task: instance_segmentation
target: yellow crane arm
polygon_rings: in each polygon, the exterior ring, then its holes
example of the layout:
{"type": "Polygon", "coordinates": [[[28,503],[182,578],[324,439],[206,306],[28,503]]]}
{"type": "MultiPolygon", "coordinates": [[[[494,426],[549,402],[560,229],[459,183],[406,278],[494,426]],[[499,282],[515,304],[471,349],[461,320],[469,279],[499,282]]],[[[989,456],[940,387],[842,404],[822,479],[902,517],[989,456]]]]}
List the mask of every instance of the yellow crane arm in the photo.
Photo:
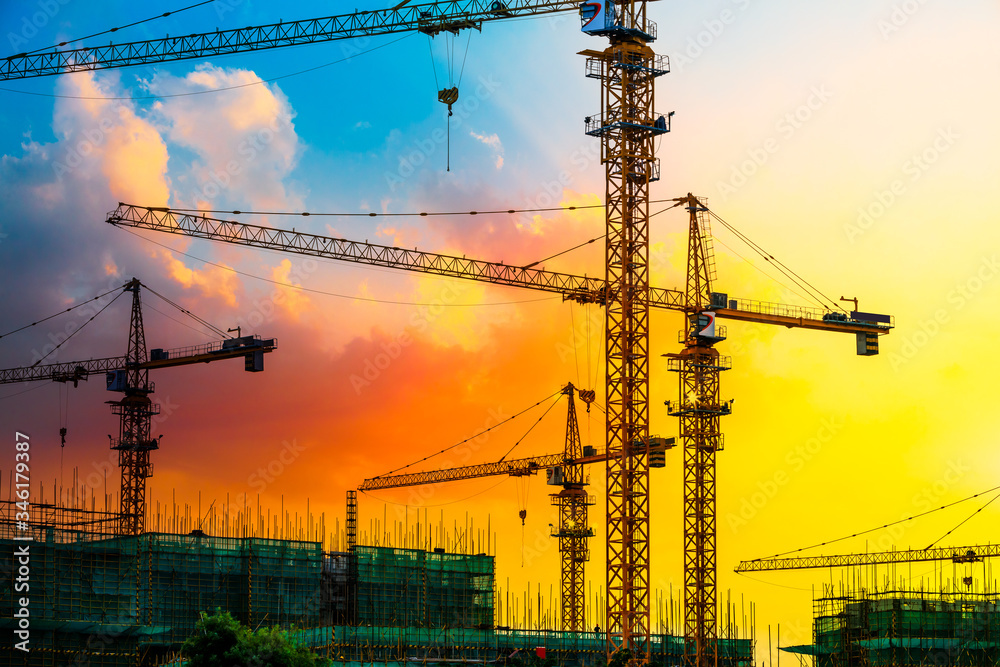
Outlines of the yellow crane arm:
{"type": "Polygon", "coordinates": [[[984,558],[1000,556],[1000,545],[947,547],[912,550],[897,550],[871,553],[791,558],[766,558],[740,562],[734,571],[738,573],[781,570],[874,565],[928,561],[951,561],[957,563],[968,563],[980,561],[984,558]]]}
{"type": "MultiPolygon", "coordinates": [[[[559,294],[566,300],[603,304],[608,301],[608,285],[604,279],[516,266],[503,263],[394,247],[230,221],[200,215],[175,212],[165,208],[119,203],[118,207],[108,214],[107,222],[116,226],[150,230],[259,248],[308,255],[322,258],[539,290],[559,294]]],[[[726,298],[726,307],[713,308],[717,317],[793,327],[850,333],[882,333],[892,328],[892,322],[869,321],[858,319],[831,319],[834,314],[823,309],[726,298]]],[[[651,308],[686,311],[685,294],[680,290],[650,287],[648,291],[648,304],[651,308]]]]}
{"type": "Polygon", "coordinates": [[[521,476],[530,475],[554,466],[597,463],[607,461],[606,453],[594,454],[576,459],[567,459],[563,453],[559,453],[495,462],[430,471],[370,478],[363,481],[357,490],[366,491],[471,479],[498,475],[521,476]]]}
{"type": "Polygon", "coordinates": [[[54,49],[13,55],[0,60],[0,81],[192,59],[325,42],[336,40],[416,31],[431,35],[468,29],[481,29],[483,22],[505,19],[527,18],[554,13],[579,11],[579,0],[443,0],[406,6],[403,2],[390,9],[346,13],[339,15],[203,33],[189,34],[150,40],[65,49],[54,49]]]}

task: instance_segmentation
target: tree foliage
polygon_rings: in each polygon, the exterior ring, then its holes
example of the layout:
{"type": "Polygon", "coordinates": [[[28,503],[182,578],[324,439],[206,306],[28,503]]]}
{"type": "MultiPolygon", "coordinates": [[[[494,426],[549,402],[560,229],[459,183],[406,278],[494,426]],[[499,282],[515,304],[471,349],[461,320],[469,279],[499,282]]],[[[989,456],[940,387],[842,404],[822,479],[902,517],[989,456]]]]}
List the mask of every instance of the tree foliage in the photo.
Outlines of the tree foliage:
{"type": "Polygon", "coordinates": [[[184,642],[181,650],[190,667],[328,667],[330,661],[315,655],[306,647],[295,643],[286,632],[277,628],[264,628],[252,631],[240,623],[227,612],[217,610],[214,614],[202,616],[196,626],[195,634],[184,642]]]}

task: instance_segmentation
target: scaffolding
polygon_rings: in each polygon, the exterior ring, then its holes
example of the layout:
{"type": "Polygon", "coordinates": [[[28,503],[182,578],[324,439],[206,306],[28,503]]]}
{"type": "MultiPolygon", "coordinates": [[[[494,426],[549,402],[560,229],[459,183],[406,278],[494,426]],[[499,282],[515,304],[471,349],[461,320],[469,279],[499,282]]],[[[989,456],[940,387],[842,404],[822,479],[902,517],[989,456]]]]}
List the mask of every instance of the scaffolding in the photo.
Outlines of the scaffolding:
{"type": "Polygon", "coordinates": [[[15,548],[28,544],[30,549],[30,653],[24,654],[6,641],[0,651],[0,665],[63,666],[82,658],[92,667],[155,665],[174,657],[184,640],[192,635],[201,613],[223,608],[252,628],[261,624],[315,631],[310,639],[317,648],[331,644],[330,627],[321,623],[320,583],[324,557],[319,543],[249,537],[210,537],[196,530],[186,535],[146,533],[136,536],[112,536],[80,530],[81,519],[95,526],[113,526],[108,516],[82,510],[38,508],[54,520],[67,520],[65,525],[31,523],[31,541],[14,540],[10,524],[3,524],[0,538],[0,629],[11,637],[15,626],[14,612],[23,594],[15,590],[15,548]]]}
{"type": "MultiPolygon", "coordinates": [[[[520,667],[537,664],[536,649],[546,648],[546,663],[569,667],[605,665],[605,635],[601,632],[555,632],[556,593],[515,595],[498,593],[490,530],[477,530],[470,518],[446,531],[444,520],[397,524],[374,521],[369,531],[358,535],[358,542],[375,541],[377,546],[356,545],[353,550],[323,551],[348,545],[340,526],[329,532],[323,515],[279,513],[242,503],[211,504],[206,512],[199,506],[159,506],[146,519],[147,532],[136,536],[116,536],[117,514],[107,509],[116,505],[105,497],[102,512],[93,496],[54,489],[54,502],[32,502],[27,531],[18,522],[13,501],[0,502],[0,629],[12,636],[16,603],[14,550],[19,538],[31,537],[31,651],[27,656],[6,643],[0,649],[0,666],[153,667],[176,663],[181,643],[193,633],[200,614],[223,608],[248,627],[277,626],[288,630],[300,641],[340,663],[418,663],[485,662],[520,667]]],[[[680,665],[683,639],[668,633],[680,613],[680,601],[658,596],[662,631],[651,638],[652,661],[661,667],[680,665]]],[[[720,633],[720,667],[753,667],[753,639],[736,639],[736,609],[726,604],[727,630],[720,633]]],[[[586,612],[601,619],[606,605],[599,592],[586,612]]]]}
{"type": "Polygon", "coordinates": [[[422,628],[488,628],[493,626],[495,590],[494,558],[485,554],[471,555],[446,553],[441,549],[431,552],[421,550],[363,546],[359,545],[353,549],[356,571],[356,625],[422,628]]]}
{"type": "MultiPolygon", "coordinates": [[[[461,662],[506,665],[535,664],[534,657],[542,654],[537,649],[544,649],[544,656],[551,664],[590,667],[606,665],[606,646],[604,633],[498,628],[485,630],[436,628],[432,629],[354,626],[337,626],[334,633],[337,638],[334,645],[338,661],[364,663],[408,663],[427,664],[461,662]]],[[[683,654],[683,638],[670,635],[651,635],[651,664],[666,666],[680,665],[683,654]]],[[[753,667],[753,647],[751,639],[741,640],[720,640],[719,665],[729,667],[753,667]]]]}
{"type": "Polygon", "coordinates": [[[816,667],[912,667],[924,665],[982,667],[997,665],[1000,658],[1000,612],[998,594],[989,592],[912,590],[895,588],[879,591],[860,589],[836,591],[828,586],[814,602],[813,645],[784,647],[784,651],[813,657],[816,667]]]}

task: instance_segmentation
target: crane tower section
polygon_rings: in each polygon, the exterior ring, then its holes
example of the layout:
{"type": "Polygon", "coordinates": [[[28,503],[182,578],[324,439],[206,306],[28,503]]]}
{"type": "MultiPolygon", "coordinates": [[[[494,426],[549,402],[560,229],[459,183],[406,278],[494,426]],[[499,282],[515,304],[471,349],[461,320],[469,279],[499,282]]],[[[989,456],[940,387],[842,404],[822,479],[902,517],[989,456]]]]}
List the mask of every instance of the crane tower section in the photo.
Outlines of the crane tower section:
{"type": "Polygon", "coordinates": [[[716,326],[715,313],[709,310],[714,269],[708,211],[703,202],[690,194],[684,198],[690,218],[686,297],[687,327],[679,336],[685,347],[679,354],[668,354],[668,369],[679,374],[679,399],[675,404],[668,403],[668,413],[679,418],[683,449],[684,535],[684,667],[709,667],[717,664],[716,525],[716,452],[724,447],[719,418],[731,413],[731,402],[721,402],[719,380],[720,372],[731,368],[731,362],[713,347],[726,337],[725,328],[716,326]]]}
{"type": "Polygon", "coordinates": [[[133,294],[128,348],[125,373],[108,373],[108,389],[125,393],[121,400],[112,403],[112,413],[120,417],[119,438],[111,438],[111,449],[118,451],[122,476],[118,533],[122,535],[137,535],[144,531],[145,505],[145,480],[152,475],[150,452],[158,448],[158,441],[150,434],[152,417],[159,413],[159,407],[148,398],[154,387],[148,378],[148,369],[140,367],[147,357],[140,297],[140,282],[134,278],[125,288],[133,294]]]}
{"type": "Polygon", "coordinates": [[[648,662],[650,623],[649,590],[649,424],[648,371],[649,309],[646,297],[649,288],[648,255],[649,185],[659,178],[659,166],[654,154],[654,138],[669,131],[669,117],[654,112],[654,80],[669,71],[668,58],[656,55],[648,45],[656,38],[655,24],[647,20],[645,0],[628,0],[621,2],[585,2],[580,6],[584,33],[607,38],[610,43],[604,51],[585,50],[587,76],[601,81],[601,113],[585,118],[585,133],[601,139],[601,160],[606,170],[606,290],[607,512],[607,611],[608,655],[628,649],[634,662],[648,662]]]}

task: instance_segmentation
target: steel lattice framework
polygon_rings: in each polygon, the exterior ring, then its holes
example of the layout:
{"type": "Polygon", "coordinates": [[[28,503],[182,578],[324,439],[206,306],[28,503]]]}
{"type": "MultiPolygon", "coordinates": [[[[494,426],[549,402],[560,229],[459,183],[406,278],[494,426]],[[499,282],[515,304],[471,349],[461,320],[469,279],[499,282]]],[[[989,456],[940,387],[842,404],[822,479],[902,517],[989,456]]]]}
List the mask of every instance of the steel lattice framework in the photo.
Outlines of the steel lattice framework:
{"type": "Polygon", "coordinates": [[[916,550],[901,550],[867,553],[809,557],[785,558],[766,558],[740,562],[735,573],[782,570],[839,567],[849,567],[931,561],[951,561],[958,564],[978,562],[985,558],[1000,557],[1000,545],[975,545],[977,546],[944,547],[916,550]]]}
{"type": "Polygon", "coordinates": [[[586,133],[601,139],[601,156],[606,176],[606,325],[607,529],[608,654],[628,649],[634,661],[648,662],[650,623],[649,588],[649,305],[648,235],[650,182],[658,176],[653,138],[667,131],[666,120],[653,111],[654,79],[667,72],[663,59],[656,56],[648,45],[655,37],[655,25],[646,19],[646,2],[629,0],[616,7],[615,25],[604,32],[611,44],[602,52],[587,51],[587,75],[601,81],[601,115],[586,119],[586,133]]]}
{"type": "Polygon", "coordinates": [[[566,631],[584,631],[585,613],[585,564],[589,559],[588,541],[595,534],[588,521],[588,507],[594,504],[594,499],[585,492],[586,480],[583,465],[583,449],[574,399],[575,387],[569,383],[563,390],[569,401],[565,441],[562,488],[559,493],[551,495],[552,503],[559,510],[559,525],[552,535],[558,538],[561,561],[561,601],[562,629],[566,631]]]}
{"type": "Polygon", "coordinates": [[[362,37],[417,31],[429,34],[472,28],[480,29],[483,22],[495,20],[578,11],[579,0],[443,0],[381,10],[346,14],[159,39],[16,55],[0,60],[0,81],[192,59],[362,37]]]}
{"type": "MultiPolygon", "coordinates": [[[[160,208],[151,208],[121,203],[116,209],[108,214],[107,222],[116,225],[171,233],[253,247],[273,249],[324,258],[350,261],[357,263],[511,286],[530,288],[559,294],[568,299],[583,302],[603,303],[606,298],[606,282],[602,279],[514,266],[508,264],[373,244],[235,222],[198,215],[183,214],[160,208]]],[[[647,292],[651,307],[683,310],[684,294],[677,290],[654,288],[647,292]]]]}
{"type": "MultiPolygon", "coordinates": [[[[397,475],[387,475],[366,479],[358,488],[364,491],[464,480],[501,475],[522,477],[548,470],[550,477],[547,483],[564,487],[559,493],[551,494],[552,504],[559,508],[559,526],[552,531],[551,536],[558,539],[561,558],[561,591],[562,625],[564,630],[583,631],[585,618],[585,564],[589,559],[588,540],[595,534],[588,522],[588,506],[595,504],[594,498],[586,494],[584,488],[587,483],[583,468],[587,464],[607,462],[607,453],[584,452],[575,405],[575,393],[588,405],[596,399],[594,390],[579,390],[569,382],[560,392],[568,398],[568,412],[564,449],[561,453],[397,475]]],[[[357,516],[356,497],[349,491],[347,516],[357,516]]]]}
{"type": "Polygon", "coordinates": [[[120,417],[119,438],[111,440],[111,448],[119,452],[119,466],[122,474],[118,533],[124,535],[137,535],[143,532],[145,511],[145,480],[151,476],[150,452],[158,448],[158,440],[150,437],[151,421],[153,416],[159,413],[159,407],[148,398],[154,387],[149,381],[147,369],[141,368],[140,364],[146,361],[147,355],[139,291],[141,286],[138,280],[132,279],[125,289],[132,292],[132,303],[128,350],[126,360],[124,395],[122,399],[112,404],[112,412],[120,417]]]}
{"type": "Polygon", "coordinates": [[[567,464],[571,466],[604,461],[606,457],[602,454],[586,457],[580,456],[575,459],[568,459],[564,453],[558,453],[465,466],[432,471],[383,476],[366,479],[357,489],[361,491],[367,491],[472,479],[499,475],[524,476],[537,473],[555,466],[562,466],[567,464]]]}
{"type": "Polygon", "coordinates": [[[725,337],[701,312],[709,308],[714,275],[707,207],[690,193],[683,201],[689,213],[687,280],[685,297],[688,315],[687,327],[682,334],[685,346],[681,353],[668,355],[668,369],[679,374],[679,400],[668,409],[669,414],[679,418],[683,450],[684,528],[684,663],[690,667],[704,667],[717,664],[716,521],[716,452],[723,448],[720,417],[729,413],[730,404],[721,403],[719,373],[732,365],[712,346],[725,337]]]}
{"type": "Polygon", "coordinates": [[[152,474],[150,452],[158,448],[158,440],[151,436],[151,421],[160,409],[148,396],[155,390],[148,378],[149,369],[172,367],[244,357],[246,370],[258,370],[253,358],[276,349],[276,340],[249,336],[215,343],[156,351],[156,359],[147,357],[140,294],[141,282],[134,278],[123,286],[123,291],[132,293],[128,350],[126,356],[5,369],[0,370],[0,384],[39,381],[71,382],[76,386],[94,374],[105,374],[108,378],[108,389],[125,394],[120,400],[111,402],[112,413],[120,418],[118,438],[111,438],[110,448],[118,452],[121,471],[120,504],[116,529],[121,535],[137,535],[144,531],[146,481],[152,474]]]}
{"type": "MultiPolygon", "coordinates": [[[[444,0],[409,6],[402,2],[391,9],[118,45],[12,56],[0,63],[0,80],[163,62],[414,30],[430,34],[480,27],[484,21],[588,9],[609,17],[605,26],[584,31],[609,38],[610,46],[602,52],[587,51],[587,75],[602,80],[601,113],[584,121],[587,134],[602,138],[602,161],[606,170],[606,280],[583,277],[288,232],[192,216],[173,217],[168,211],[121,206],[109,216],[109,222],[298,253],[555,292],[566,298],[606,306],[608,481],[608,654],[628,648],[632,661],[647,661],[650,624],[649,593],[648,435],[649,308],[657,307],[693,313],[692,289],[703,297],[709,281],[688,286],[688,294],[648,287],[649,183],[659,177],[659,167],[653,153],[653,137],[669,130],[669,118],[653,113],[653,80],[669,70],[665,58],[655,56],[648,45],[656,36],[655,25],[646,19],[647,0],[622,0],[616,3],[580,3],[576,0],[444,0]]],[[[704,664],[707,640],[714,636],[714,612],[707,609],[714,600],[714,450],[722,445],[717,422],[717,416],[693,421],[686,427],[692,456],[685,455],[686,509],[711,507],[711,516],[697,509],[685,522],[686,613],[696,620],[686,627],[688,661],[704,664]]],[[[857,334],[859,354],[877,354],[877,335],[893,328],[892,318],[874,319],[863,313],[832,317],[828,310],[735,300],[718,305],[702,299],[696,307],[711,307],[715,317],[857,334]]],[[[717,370],[710,343],[687,341],[680,385],[718,397],[717,370]]],[[[703,253],[705,276],[710,275],[711,253],[703,253]]]]}

